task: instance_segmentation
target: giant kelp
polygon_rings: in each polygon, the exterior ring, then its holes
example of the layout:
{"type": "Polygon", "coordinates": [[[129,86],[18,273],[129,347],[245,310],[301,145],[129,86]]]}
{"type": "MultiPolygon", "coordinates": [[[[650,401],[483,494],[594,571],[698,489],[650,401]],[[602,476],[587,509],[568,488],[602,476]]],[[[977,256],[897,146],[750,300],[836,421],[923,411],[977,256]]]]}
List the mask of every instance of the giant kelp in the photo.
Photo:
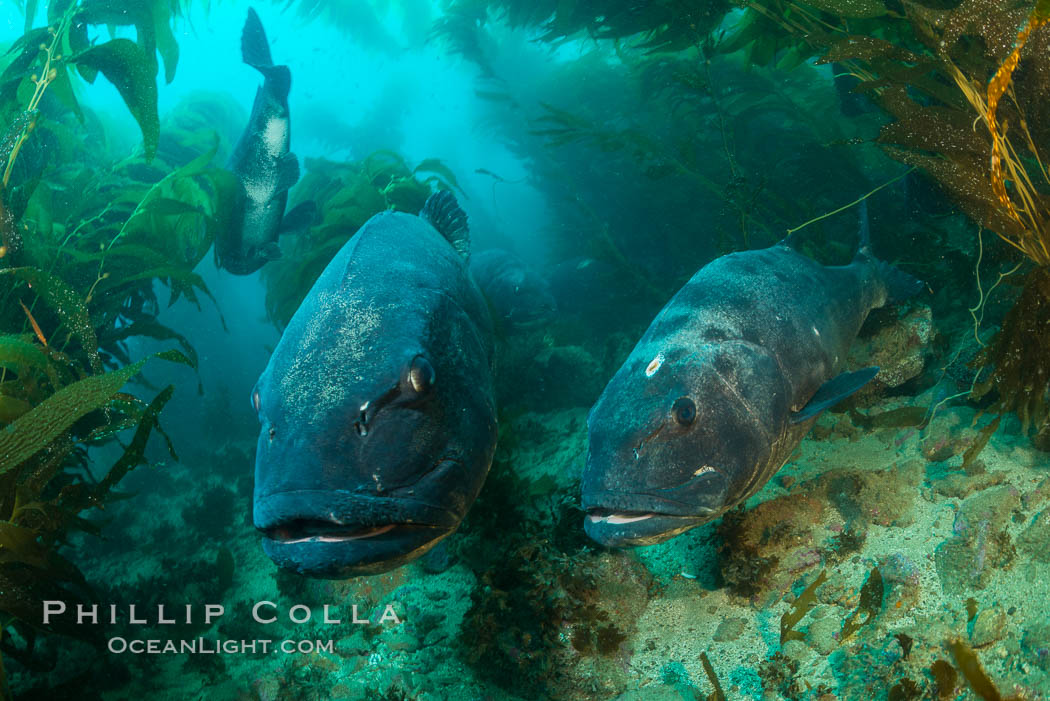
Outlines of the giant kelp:
{"type": "MultiPolygon", "coordinates": [[[[772,244],[790,227],[824,213],[843,201],[843,192],[864,192],[893,177],[893,165],[874,150],[851,147],[858,131],[847,121],[826,118],[839,109],[837,91],[809,65],[790,73],[751,66],[743,57],[720,51],[718,25],[729,6],[718,3],[621,3],[615,2],[526,3],[515,0],[455,2],[437,29],[447,43],[481,68],[483,83],[477,94],[490,102],[490,122],[531,170],[530,184],[542,192],[551,209],[548,241],[553,259],[594,258],[618,271],[623,282],[619,290],[644,318],[697,268],[718,253],[772,244]],[[497,47],[508,42],[496,22],[539,30],[539,39],[555,45],[568,38],[580,39],[581,56],[557,64],[548,74],[510,81],[517,71],[497,47]]],[[[835,253],[849,255],[855,219],[824,220],[803,237],[825,249],[829,239],[842,240],[835,253]]],[[[895,215],[904,203],[879,208],[895,215]]]]}
{"type": "MultiPolygon", "coordinates": [[[[562,71],[588,70],[587,80],[562,79],[576,88],[571,103],[544,96],[530,128],[558,152],[539,160],[529,142],[518,139],[551,190],[549,198],[557,208],[561,189],[566,203],[583,212],[558,212],[568,223],[558,245],[576,246],[569,254],[598,256],[613,264],[633,261],[626,273],[645,287],[670,277],[671,290],[704,259],[697,226],[678,204],[686,201],[705,213],[703,226],[715,230],[719,252],[769,243],[789,228],[829,210],[844,190],[858,193],[871,189],[857,171],[893,173],[864,143],[875,143],[884,156],[917,169],[969,217],[1038,266],[1048,263],[1050,185],[1045,148],[1050,132],[1050,4],[1044,0],[937,2],[921,0],[746,0],[743,14],[713,31],[729,8],[702,3],[711,21],[695,22],[696,3],[633,3],[626,13],[616,0],[546,4],[507,0],[461,1],[452,7],[473,22],[447,26],[446,38],[491,76],[492,54],[479,54],[484,23],[498,16],[511,25],[541,29],[540,40],[554,43],[577,36],[617,40],[595,50],[598,62],[577,61],[562,71]],[[800,97],[830,84],[803,60],[830,65],[842,114],[862,113],[855,120],[827,120],[837,106],[800,97]],[[660,215],[653,223],[605,211],[621,200],[650,202],[660,215]],[[634,197],[616,197],[608,173],[638,190],[634,197]],[[602,84],[601,71],[620,74],[618,90],[602,84]],[[830,131],[830,122],[856,123],[856,133],[830,131]],[[661,36],[660,13],[667,13],[672,34],[661,36]],[[660,270],[668,260],[683,262],[683,271],[660,270]],[[809,85],[779,88],[793,76],[809,85]],[[767,69],[776,77],[763,86],[756,84],[767,69]],[[592,86],[603,94],[591,98],[580,95],[592,86]],[[761,146],[749,143],[749,134],[762,134],[761,146]],[[791,144],[791,154],[776,151],[779,143],[791,144]],[[640,100],[626,89],[635,79],[640,100]],[[679,221],[660,226],[669,214],[679,221]],[[735,60],[755,68],[741,71],[735,60]],[[770,135],[783,128],[783,140],[770,135]]],[[[980,362],[992,372],[977,394],[996,390],[997,409],[1017,412],[1037,430],[1043,430],[1047,391],[1040,369],[1023,381],[1012,366],[1043,367],[1047,356],[1029,352],[1050,340],[1036,331],[1038,279],[1027,284],[1019,305],[980,362]]],[[[875,235],[876,246],[899,248],[921,232],[956,265],[974,256],[934,225],[916,226],[911,198],[918,188],[911,182],[880,195],[879,216],[910,223],[875,235]]],[[[922,276],[958,288],[961,270],[942,272],[950,264],[919,252],[922,276]]],[[[822,237],[826,249],[828,232],[810,230],[806,237],[822,237]]],[[[988,258],[1002,260],[1010,250],[989,251],[988,258]]],[[[515,106],[527,102],[510,90],[515,106]]]]}
{"type": "Polygon", "coordinates": [[[638,46],[653,51],[673,51],[691,46],[715,29],[732,6],[728,0],[674,0],[640,3],[635,0],[453,0],[449,13],[467,13],[481,19],[489,13],[502,19],[512,26],[528,27],[538,30],[542,41],[558,43],[581,33],[599,39],[630,40],[638,46]]]}
{"type": "MultiPolygon", "coordinates": [[[[159,323],[158,285],[169,288],[169,304],[183,296],[199,304],[199,295],[211,295],[194,269],[227,216],[233,176],[211,165],[219,143],[178,129],[165,146],[160,143],[156,99],[159,53],[170,81],[179,55],[170,26],[179,4],[164,0],[118,3],[107,0],[57,0],[47,6],[48,27],[30,29],[12,46],[0,77],[0,115],[10,124],[1,151],[4,248],[0,248],[0,583],[0,610],[5,616],[5,633],[17,629],[31,656],[41,598],[91,602],[94,595],[65,546],[70,529],[99,531],[87,513],[103,505],[125,473],[146,461],[147,441],[161,430],[158,417],[175,390],[171,385],[144,399],[122,389],[141,372],[149,358],[132,359],[127,341],[138,336],[176,342],[183,350],[160,353],[160,357],[196,366],[196,354],[184,335],[159,323]],[[97,118],[75,99],[71,83],[77,75],[90,82],[100,73],[114,83],[143,132],[140,152],[122,159],[107,152],[97,118]],[[88,446],[117,442],[121,455],[98,479],[86,468],[88,446]],[[90,25],[134,25],[137,38],[88,41],[90,25]]],[[[50,626],[46,631],[84,637],[76,628],[50,626]]],[[[26,7],[30,18],[36,3],[26,7]]]]}
{"type": "Polygon", "coordinates": [[[455,175],[438,159],[427,159],[412,167],[398,154],[391,151],[377,151],[361,161],[340,163],[323,159],[306,159],[304,177],[292,192],[292,202],[311,200],[318,204],[318,221],[308,231],[296,236],[284,256],[263,269],[263,278],[267,288],[266,306],[269,319],[281,329],[286,325],[318,277],[337,252],[368,219],[379,212],[391,210],[417,214],[434,188],[447,189],[459,188],[455,175]]]}

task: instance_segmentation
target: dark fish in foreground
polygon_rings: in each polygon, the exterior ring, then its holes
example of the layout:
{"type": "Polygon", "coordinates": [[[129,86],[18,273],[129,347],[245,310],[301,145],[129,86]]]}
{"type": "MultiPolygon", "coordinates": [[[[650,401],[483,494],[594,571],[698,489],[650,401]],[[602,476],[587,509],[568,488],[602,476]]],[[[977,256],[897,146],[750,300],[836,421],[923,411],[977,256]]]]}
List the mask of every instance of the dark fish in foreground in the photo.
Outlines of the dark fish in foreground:
{"type": "Polygon", "coordinates": [[[280,234],[303,228],[314,217],[315,203],[303,203],[285,215],[289,189],[298,181],[300,174],[298,160],[290,151],[290,128],[288,99],[291,83],[290,71],[286,65],[273,65],[268,42],[262,24],[254,10],[249,8],[241,39],[243,61],[262,73],[265,79],[257,91],[249,121],[231,157],[229,167],[239,182],[231,223],[215,241],[215,253],[218,265],[234,274],[248,275],[282,254],[277,242],[280,234]]]}
{"type": "Polygon", "coordinates": [[[488,300],[495,315],[505,328],[515,328],[526,327],[549,319],[556,309],[555,301],[545,280],[515,255],[503,249],[490,249],[471,256],[470,273],[488,300]]]}
{"type": "Polygon", "coordinates": [[[877,367],[838,375],[851,343],[871,309],[916,293],[922,283],[873,257],[868,248],[866,218],[862,221],[861,246],[851,265],[825,268],[782,243],[766,249],[725,255],[699,270],[659,313],[595,404],[588,418],[589,448],[581,485],[586,532],[593,540],[612,547],[656,544],[713,519],[756,493],[781,467],[823,410],[856,391],[876,375],[877,367]]]}
{"type": "Polygon", "coordinates": [[[307,575],[334,578],[383,572],[420,556],[457,527],[480,490],[491,463],[497,436],[492,380],[492,327],[486,302],[468,273],[466,217],[448,191],[431,196],[419,217],[388,211],[372,217],[330,262],[292,318],[251,396],[262,425],[256,460],[254,522],[263,534],[264,551],[279,565],[307,575]]]}

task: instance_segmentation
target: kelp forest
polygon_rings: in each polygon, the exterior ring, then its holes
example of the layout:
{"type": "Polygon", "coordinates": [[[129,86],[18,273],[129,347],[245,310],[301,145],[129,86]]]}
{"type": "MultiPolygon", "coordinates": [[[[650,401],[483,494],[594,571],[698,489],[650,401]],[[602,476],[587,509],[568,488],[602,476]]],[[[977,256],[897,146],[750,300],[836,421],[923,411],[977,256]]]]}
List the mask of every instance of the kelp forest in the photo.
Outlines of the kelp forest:
{"type": "MultiPolygon", "coordinates": [[[[0,698],[212,698],[205,687],[231,677],[240,685],[213,698],[525,699],[766,698],[1045,698],[1048,689],[1010,666],[1016,653],[1050,685],[1050,630],[1017,632],[993,664],[973,630],[988,602],[983,568],[1007,568],[1026,551],[1045,568],[1047,475],[1050,443],[1050,0],[275,0],[256,3],[296,27],[326,26],[327,44],[274,42],[274,56],[313,50],[329,114],[292,80],[292,140],[302,173],[287,202],[317,205],[306,230],[281,238],[282,255],[258,272],[250,310],[216,292],[213,246],[231,227],[238,183],[228,164],[250,109],[183,68],[179,52],[224,11],[241,23],[247,6],[234,0],[2,0],[25,21],[5,38],[0,62],[0,698]],[[290,602],[318,594],[261,556],[249,512],[256,431],[243,388],[207,380],[235,360],[197,351],[203,336],[185,319],[252,317],[278,337],[332,258],[373,215],[389,210],[416,214],[441,189],[453,192],[470,215],[474,246],[515,248],[550,286],[558,311],[539,328],[497,327],[495,373],[501,437],[488,483],[460,531],[422,569],[366,585],[328,584],[323,601],[358,595],[375,607],[413,580],[461,569],[462,610],[454,622],[407,604],[410,635],[366,627],[352,652],[297,661],[154,662],[106,653],[107,632],[66,617],[42,624],[41,601],[78,605],[121,601],[117,581],[144,602],[211,597],[242,613],[269,589],[243,584],[259,576],[290,602]],[[814,506],[771,507],[793,492],[786,477],[749,512],[732,512],[695,541],[711,561],[692,570],[657,553],[646,561],[585,542],[577,492],[587,410],[660,308],[700,267],[723,254],[771,246],[790,236],[800,251],[826,265],[847,265],[868,225],[874,254],[924,282],[921,294],[902,307],[873,311],[860,337],[871,364],[894,370],[816,424],[816,440],[852,443],[869,431],[901,451],[913,442],[930,493],[946,478],[985,479],[990,446],[1007,434],[1044,486],[1000,496],[976,537],[959,525],[935,566],[959,638],[898,641],[892,662],[876,650],[875,625],[838,626],[821,659],[862,643],[865,651],[813,682],[786,651],[745,672],[691,653],[685,664],[644,662],[643,609],[677,586],[699,586],[755,611],[783,604],[781,647],[811,639],[793,628],[812,608],[843,606],[834,622],[867,608],[866,620],[891,621],[919,577],[892,558],[864,555],[862,580],[824,584],[823,567],[849,561],[882,523],[865,498],[892,512],[891,488],[848,476],[800,479],[846,525],[802,563],[770,552],[804,529],[793,515],[814,506]],[[470,119],[454,114],[455,140],[500,143],[502,163],[481,146],[466,157],[440,140],[410,139],[433,115],[409,110],[427,72],[405,67],[386,100],[358,101],[361,78],[327,67],[347,45],[386,56],[428,51],[459,72],[470,119]],[[101,565],[134,522],[135,540],[165,553],[164,565],[123,580],[101,565]],[[182,514],[145,531],[151,479],[178,498],[182,514]],[[525,217],[515,202],[526,187],[542,205],[543,217],[525,217]],[[936,437],[937,416],[965,416],[936,437]],[[861,660],[882,669],[860,684],[861,660]],[[945,572],[977,567],[964,582],[945,572]],[[562,475],[542,464],[578,465],[562,475]]],[[[959,510],[1011,482],[987,478],[986,489],[958,488],[959,510]]],[[[239,49],[240,25],[229,27],[229,44],[239,49]]]]}

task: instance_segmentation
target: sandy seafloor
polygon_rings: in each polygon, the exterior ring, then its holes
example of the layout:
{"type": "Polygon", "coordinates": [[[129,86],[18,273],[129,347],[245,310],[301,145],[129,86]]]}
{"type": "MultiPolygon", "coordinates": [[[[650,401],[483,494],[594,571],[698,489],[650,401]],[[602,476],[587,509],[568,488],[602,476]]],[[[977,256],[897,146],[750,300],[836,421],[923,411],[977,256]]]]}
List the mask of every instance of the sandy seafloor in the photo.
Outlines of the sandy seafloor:
{"type": "MultiPolygon", "coordinates": [[[[1004,697],[1021,690],[1029,700],[1050,697],[1050,460],[1021,435],[1016,421],[1006,420],[971,468],[961,471],[962,453],[989,418],[964,405],[944,406],[927,428],[858,428],[847,413],[826,413],[792,459],[750,502],[729,532],[712,523],[661,545],[625,551],[594,549],[566,558],[563,567],[586,567],[600,579],[593,596],[619,634],[601,651],[573,643],[574,621],[552,622],[563,631],[539,683],[516,694],[506,688],[515,677],[468,660],[473,635],[460,629],[479,578],[460,558],[445,553],[386,574],[344,582],[313,581],[279,573],[263,553],[250,521],[250,442],[220,446],[212,464],[141,468],[122,486],[136,496],[107,506],[107,541],[85,536],[74,544],[87,579],[111,587],[103,601],[170,604],[223,602],[227,610],[219,625],[203,631],[176,626],[138,625],[130,635],[146,638],[333,640],[333,653],[103,656],[111,687],[101,694],[106,699],[639,699],[698,699],[713,691],[699,658],[706,651],[728,699],[822,698],[827,699],[977,698],[961,679],[939,690],[929,669],[937,660],[953,660],[945,641],[958,637],[972,646],[1004,697]],[[389,602],[404,621],[400,626],[323,625],[318,622],[323,603],[347,619],[349,603],[374,616],[389,602]],[[861,589],[877,565],[884,591],[873,619],[842,641],[843,621],[861,604],[861,589]],[[793,627],[801,634],[781,645],[781,619],[793,600],[823,571],[827,573],[811,610],[793,627]],[[265,626],[251,620],[250,605],[263,600],[276,602],[283,621],[265,626]],[[283,616],[294,603],[316,607],[312,623],[292,626],[283,616]]],[[[517,474],[555,491],[571,489],[582,468],[586,449],[586,407],[511,417],[516,439],[502,454],[517,474]]],[[[49,678],[55,686],[100,662],[84,644],[60,642],[49,678]]],[[[903,399],[880,400],[864,410],[871,415],[903,405],[903,399]]],[[[44,676],[16,671],[15,686],[44,676]]],[[[509,536],[518,526],[512,512],[501,526],[509,536]]],[[[932,403],[932,390],[913,403],[932,403]]],[[[504,611],[507,622],[522,612],[504,611]]],[[[128,633],[107,627],[106,636],[128,633]]]]}

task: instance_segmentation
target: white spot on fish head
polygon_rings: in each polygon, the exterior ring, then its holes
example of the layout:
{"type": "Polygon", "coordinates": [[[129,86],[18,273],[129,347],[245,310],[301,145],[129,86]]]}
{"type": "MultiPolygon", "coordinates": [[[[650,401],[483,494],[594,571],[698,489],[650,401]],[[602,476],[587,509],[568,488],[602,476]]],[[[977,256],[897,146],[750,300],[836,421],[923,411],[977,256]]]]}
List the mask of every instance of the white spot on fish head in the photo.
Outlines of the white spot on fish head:
{"type": "Polygon", "coordinates": [[[661,350],[646,367],[645,373],[646,377],[651,377],[659,370],[663,363],[665,358],[664,354],[661,350]]]}

